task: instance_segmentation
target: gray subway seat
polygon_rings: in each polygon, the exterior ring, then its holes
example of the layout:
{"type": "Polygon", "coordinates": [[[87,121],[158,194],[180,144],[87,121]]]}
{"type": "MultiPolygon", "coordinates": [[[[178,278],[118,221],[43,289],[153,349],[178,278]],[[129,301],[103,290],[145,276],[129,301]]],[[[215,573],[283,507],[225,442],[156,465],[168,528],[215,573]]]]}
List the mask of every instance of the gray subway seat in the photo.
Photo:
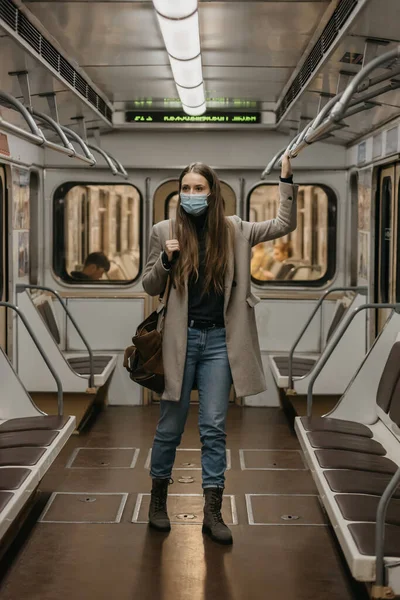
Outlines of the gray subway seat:
{"type": "Polygon", "coordinates": [[[327,334],[326,343],[328,342],[334,333],[344,316],[347,310],[347,308],[344,304],[343,302],[340,302],[336,309],[334,316],[327,334]]]}
{"type": "Polygon", "coordinates": [[[28,447],[32,446],[45,447],[51,445],[59,433],[58,431],[36,430],[32,430],[30,431],[24,431],[0,433],[0,448],[28,447]]]}
{"type": "MultiPolygon", "coordinates": [[[[324,475],[332,491],[337,493],[360,494],[365,494],[381,496],[392,478],[388,474],[350,470],[326,470],[324,475]]],[[[400,484],[392,497],[400,499],[400,484]]]]}
{"type": "MultiPolygon", "coordinates": [[[[379,496],[355,494],[339,494],[334,497],[344,518],[349,521],[372,522],[375,524],[378,506],[380,500],[379,496]]],[[[387,512],[385,522],[394,525],[400,525],[400,499],[391,499],[387,512]]]]}
{"type": "Polygon", "coordinates": [[[18,489],[29,475],[32,471],[30,469],[20,468],[9,468],[5,467],[0,469],[0,490],[13,490],[18,489]]]}
{"type": "MultiPolygon", "coordinates": [[[[310,359],[298,357],[295,357],[292,362],[292,375],[296,377],[301,377],[308,374],[317,361],[314,359],[310,359]]],[[[274,356],[274,360],[276,365],[279,371],[281,376],[289,376],[289,357],[274,356]]]]}
{"type": "Polygon", "coordinates": [[[333,432],[318,431],[306,433],[312,447],[317,448],[321,448],[343,450],[347,450],[355,452],[365,453],[384,456],[386,452],[385,448],[380,443],[375,440],[359,436],[333,432]]]}
{"type": "Polygon", "coordinates": [[[342,433],[365,437],[372,438],[373,436],[372,432],[367,426],[357,422],[343,420],[326,417],[303,417],[300,419],[303,426],[306,431],[324,431],[342,433]]]}
{"type": "Polygon", "coordinates": [[[397,386],[400,375],[400,342],[396,342],[393,346],[390,353],[380,380],[377,393],[377,403],[385,412],[389,412],[389,409],[394,401],[397,405],[400,401],[399,392],[397,386]],[[394,394],[397,387],[397,395],[394,394]]]}
{"type": "Polygon", "coordinates": [[[11,492],[0,492],[0,512],[4,509],[9,502],[13,496],[13,493],[11,492]]]}
{"type": "Polygon", "coordinates": [[[19,447],[17,448],[12,448],[0,449],[0,467],[7,466],[34,466],[46,452],[46,448],[32,447],[19,447]]]}
{"type": "MultiPolygon", "coordinates": [[[[364,555],[373,556],[375,555],[375,523],[353,523],[348,525],[348,528],[351,533],[360,553],[364,555]]],[[[400,557],[400,527],[395,525],[389,524],[385,526],[384,555],[387,556],[400,557]]]]}
{"type": "Polygon", "coordinates": [[[0,425],[0,434],[6,432],[12,432],[36,430],[55,430],[62,429],[68,421],[68,417],[63,417],[48,415],[44,416],[9,419],[0,425]]]}
{"type": "Polygon", "coordinates": [[[61,338],[57,323],[54,316],[53,312],[48,300],[47,300],[37,305],[37,309],[39,313],[43,319],[50,333],[57,344],[60,344],[61,338]]]}
{"type": "MultiPolygon", "coordinates": [[[[90,358],[87,354],[83,356],[79,357],[68,358],[67,361],[73,370],[82,375],[90,375],[90,358]]],[[[101,374],[105,369],[112,359],[112,356],[95,356],[93,361],[94,365],[94,374],[101,374]]]]}
{"type": "Polygon", "coordinates": [[[357,470],[393,474],[397,471],[397,464],[385,457],[364,453],[351,451],[331,449],[315,450],[315,455],[321,467],[327,469],[340,469],[357,470]]]}

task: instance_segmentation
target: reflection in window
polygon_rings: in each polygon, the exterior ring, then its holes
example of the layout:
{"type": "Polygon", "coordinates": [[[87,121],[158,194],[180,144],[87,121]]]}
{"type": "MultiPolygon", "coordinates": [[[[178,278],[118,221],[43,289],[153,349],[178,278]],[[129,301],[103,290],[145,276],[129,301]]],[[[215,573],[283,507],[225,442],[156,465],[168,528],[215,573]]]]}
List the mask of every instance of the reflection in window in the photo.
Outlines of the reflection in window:
{"type": "Polygon", "coordinates": [[[140,195],[136,188],[130,185],[65,184],[56,191],[54,199],[54,250],[53,259],[55,273],[68,283],[106,283],[112,281],[130,282],[138,276],[140,265],[140,195]]]}
{"type": "MultiPolygon", "coordinates": [[[[252,278],[259,282],[273,281],[286,282],[314,282],[309,285],[326,280],[335,269],[335,260],[334,249],[335,201],[328,198],[327,192],[319,186],[306,185],[299,187],[297,202],[297,229],[288,235],[273,241],[259,244],[252,249],[251,272],[252,278]],[[328,243],[332,244],[330,250],[330,263],[328,259],[328,243]]],[[[259,222],[271,219],[277,216],[279,205],[279,197],[278,186],[269,184],[263,184],[256,187],[251,193],[249,200],[249,220],[259,222]]]]}

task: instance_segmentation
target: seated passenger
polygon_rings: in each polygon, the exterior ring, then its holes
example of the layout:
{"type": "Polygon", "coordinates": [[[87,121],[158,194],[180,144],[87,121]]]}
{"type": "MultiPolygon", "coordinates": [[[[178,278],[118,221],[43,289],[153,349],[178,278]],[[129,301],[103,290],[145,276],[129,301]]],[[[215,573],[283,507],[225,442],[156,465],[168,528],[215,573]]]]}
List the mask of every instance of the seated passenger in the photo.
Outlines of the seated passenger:
{"type": "Polygon", "coordinates": [[[83,281],[95,281],[99,280],[103,277],[104,273],[109,271],[110,267],[110,261],[104,253],[100,252],[93,252],[87,256],[85,261],[84,266],[82,271],[72,271],[70,275],[72,278],[83,281]]]}
{"type": "Polygon", "coordinates": [[[274,245],[273,255],[274,263],[270,271],[265,271],[264,276],[264,280],[282,280],[286,278],[286,277],[294,266],[292,263],[285,262],[292,256],[292,248],[290,242],[283,242],[281,241],[274,245]]]}
{"type": "Polygon", "coordinates": [[[273,263],[273,259],[268,249],[266,248],[264,243],[260,243],[255,246],[252,251],[251,266],[251,276],[255,279],[262,281],[266,279],[266,273],[273,263]]]}

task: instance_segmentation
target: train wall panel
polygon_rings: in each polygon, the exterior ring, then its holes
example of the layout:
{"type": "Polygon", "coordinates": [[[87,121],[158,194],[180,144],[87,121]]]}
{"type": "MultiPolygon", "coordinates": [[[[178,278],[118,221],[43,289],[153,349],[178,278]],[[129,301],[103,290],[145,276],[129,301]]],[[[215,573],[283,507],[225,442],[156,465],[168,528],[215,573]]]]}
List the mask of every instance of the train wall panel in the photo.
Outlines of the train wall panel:
{"type": "MultiPolygon", "coordinates": [[[[156,131],[148,129],[136,130],[132,132],[116,132],[102,137],[102,147],[116,157],[127,168],[177,168],[186,166],[190,162],[201,161],[216,167],[241,168],[256,168],[262,170],[279,150],[289,144],[289,137],[270,130],[209,130],[156,131]]],[[[346,150],[344,146],[321,143],[310,147],[307,152],[302,153],[296,161],[296,168],[345,168],[346,160],[346,150]]],[[[46,165],[50,166],[75,167],[72,159],[46,151],[46,165]]],[[[100,158],[97,164],[105,168],[105,162],[100,158]]]]}
{"type": "MultiPolygon", "coordinates": [[[[80,298],[74,299],[68,298],[67,305],[93,350],[98,351],[122,351],[132,343],[132,338],[137,326],[144,319],[144,298],[134,299],[89,299],[80,298]]],[[[83,351],[85,348],[70,320],[67,324],[67,351],[83,351]]]]}
{"type": "MultiPolygon", "coordinates": [[[[316,301],[296,300],[278,300],[268,299],[260,302],[256,308],[256,318],[258,329],[261,352],[289,352],[300,331],[316,305],[316,301]]],[[[297,352],[320,352],[321,345],[333,316],[334,308],[334,303],[327,302],[323,309],[323,325],[321,329],[321,313],[316,315],[302,339],[297,348],[297,352]]]]}

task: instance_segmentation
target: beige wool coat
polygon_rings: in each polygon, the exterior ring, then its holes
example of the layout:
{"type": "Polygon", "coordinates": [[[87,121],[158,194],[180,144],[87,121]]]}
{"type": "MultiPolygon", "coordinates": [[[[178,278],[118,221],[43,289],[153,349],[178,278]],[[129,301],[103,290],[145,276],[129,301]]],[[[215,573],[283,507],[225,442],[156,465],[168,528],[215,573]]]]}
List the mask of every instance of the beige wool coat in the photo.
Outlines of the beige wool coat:
{"type": "MultiPolygon", "coordinates": [[[[296,207],[297,186],[282,181],[279,185],[280,203],[277,217],[263,222],[254,223],[241,220],[238,216],[229,217],[234,226],[234,248],[228,262],[224,288],[224,310],[227,350],[235,390],[237,397],[251,396],[264,391],[266,387],[256,324],[254,307],[260,301],[251,291],[250,265],[251,259],[251,248],[259,243],[281,237],[293,231],[296,227],[297,212],[296,207]]],[[[163,358],[165,377],[165,389],[161,399],[175,401],[180,400],[186,358],[188,319],[188,288],[186,283],[184,294],[179,295],[174,287],[171,287],[165,318],[163,340],[163,358]]],[[[155,296],[162,294],[166,285],[168,273],[162,265],[161,256],[169,236],[169,220],[154,224],[151,235],[149,257],[143,273],[143,286],[148,295],[155,296]]]]}

